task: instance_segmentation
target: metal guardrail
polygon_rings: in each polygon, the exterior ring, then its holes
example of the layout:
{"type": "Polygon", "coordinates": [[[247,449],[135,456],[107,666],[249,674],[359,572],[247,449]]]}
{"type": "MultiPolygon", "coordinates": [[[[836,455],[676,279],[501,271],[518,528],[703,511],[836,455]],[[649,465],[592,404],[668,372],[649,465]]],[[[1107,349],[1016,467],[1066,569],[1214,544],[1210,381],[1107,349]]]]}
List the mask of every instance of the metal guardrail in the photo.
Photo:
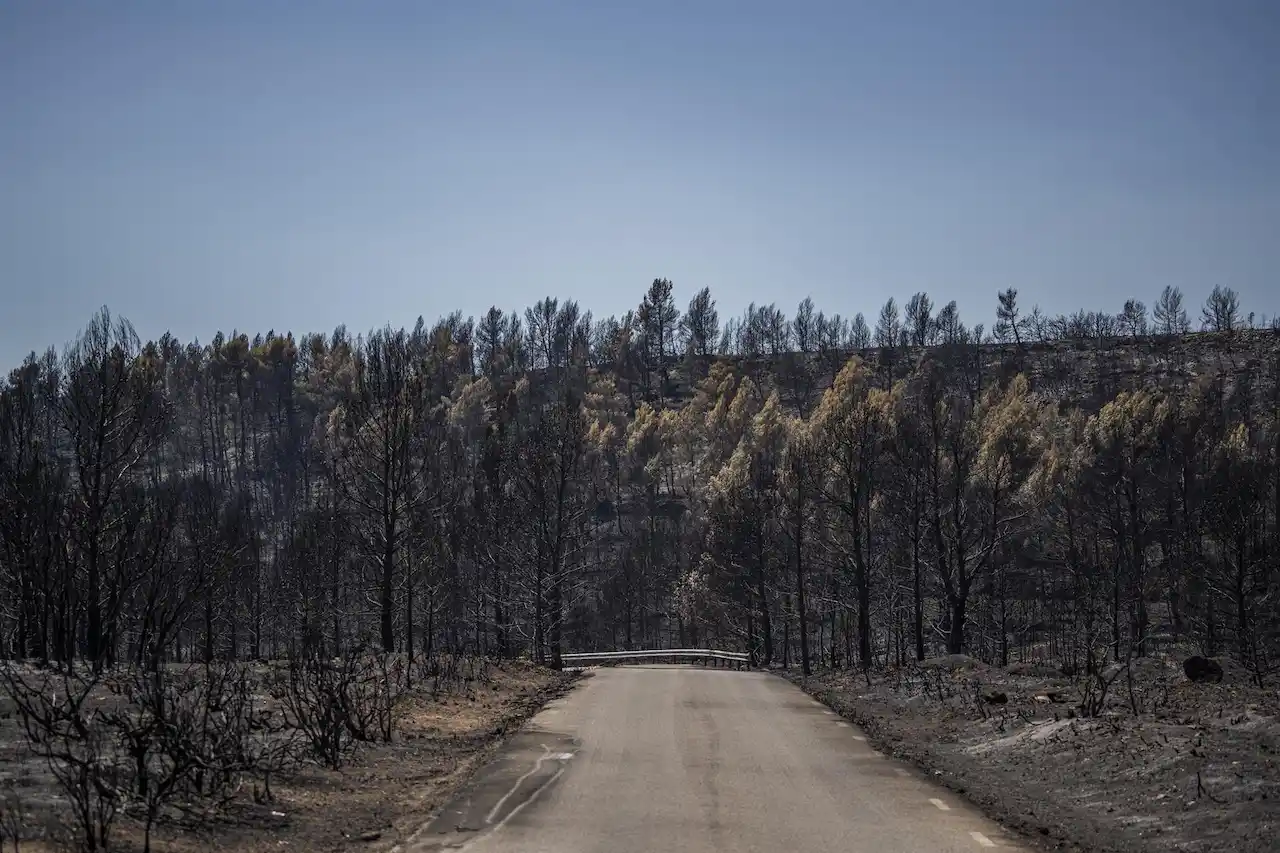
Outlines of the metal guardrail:
{"type": "Polygon", "coordinates": [[[733,652],[711,649],[655,649],[649,650],[602,652],[591,652],[562,654],[561,659],[564,665],[580,665],[599,662],[629,662],[659,660],[694,660],[715,665],[721,662],[744,667],[750,662],[747,653],[733,652]]]}

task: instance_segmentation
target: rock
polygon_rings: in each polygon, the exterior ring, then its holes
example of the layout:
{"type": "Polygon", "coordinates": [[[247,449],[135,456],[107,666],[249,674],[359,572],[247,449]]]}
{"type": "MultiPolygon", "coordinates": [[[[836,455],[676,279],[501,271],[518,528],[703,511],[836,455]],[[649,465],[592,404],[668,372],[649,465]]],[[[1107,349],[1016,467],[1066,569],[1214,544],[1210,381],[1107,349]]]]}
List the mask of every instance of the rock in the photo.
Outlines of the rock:
{"type": "Polygon", "coordinates": [[[1052,690],[1047,690],[1034,696],[1035,701],[1045,703],[1064,703],[1069,701],[1069,697],[1060,691],[1052,690]]]}
{"type": "Polygon", "coordinates": [[[1124,663],[1112,663],[1102,670],[1101,675],[1104,680],[1110,682],[1117,680],[1123,674],[1126,667],[1124,663]]]}
{"type": "Polygon", "coordinates": [[[927,669],[965,670],[975,668],[976,662],[971,656],[960,654],[953,654],[929,659],[921,662],[920,667],[927,669]]]}
{"type": "Polygon", "coordinates": [[[1007,694],[1001,691],[993,691],[983,694],[983,700],[990,704],[1001,705],[1007,704],[1008,699],[1007,694]]]}
{"type": "Polygon", "coordinates": [[[1039,662],[1023,662],[1013,664],[1007,667],[1007,672],[1012,675],[1019,676],[1051,677],[1060,675],[1058,668],[1050,664],[1039,662]]]}
{"type": "Polygon", "coordinates": [[[1199,656],[1192,656],[1185,661],[1183,665],[1184,672],[1189,680],[1195,683],[1213,682],[1218,683],[1223,680],[1223,669],[1218,662],[1210,658],[1199,656]]]}

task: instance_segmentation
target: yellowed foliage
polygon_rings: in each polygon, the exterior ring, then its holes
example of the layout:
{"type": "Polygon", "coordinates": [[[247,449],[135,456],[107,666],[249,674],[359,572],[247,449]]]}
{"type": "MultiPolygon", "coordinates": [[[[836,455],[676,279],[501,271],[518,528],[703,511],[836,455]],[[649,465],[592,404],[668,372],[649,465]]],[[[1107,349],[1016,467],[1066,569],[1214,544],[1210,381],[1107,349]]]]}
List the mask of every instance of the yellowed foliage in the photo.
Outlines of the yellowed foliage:
{"type": "MultiPolygon", "coordinates": [[[[1085,432],[1094,454],[1102,455],[1123,454],[1130,459],[1142,454],[1157,441],[1159,422],[1156,417],[1160,399],[1150,391],[1143,390],[1134,392],[1122,392],[1090,419],[1085,432]]],[[[1161,412],[1169,411],[1166,406],[1161,412]]]]}
{"type": "Polygon", "coordinates": [[[786,417],[778,394],[775,390],[770,395],[761,409],[753,420],[753,441],[759,449],[771,448],[785,441],[786,433],[786,417]]]}
{"type": "Polygon", "coordinates": [[[750,466],[749,450],[741,442],[728,460],[710,479],[708,485],[708,490],[713,499],[729,499],[733,493],[746,487],[749,482],[750,466]]]}
{"type": "Polygon", "coordinates": [[[859,404],[866,399],[868,388],[868,373],[861,359],[855,355],[845,365],[837,375],[831,386],[825,391],[812,416],[815,429],[821,432],[832,432],[842,420],[846,419],[859,404]]]}
{"type": "Polygon", "coordinates": [[[749,377],[743,377],[737,388],[729,407],[725,428],[735,435],[741,435],[753,418],[757,410],[755,399],[758,395],[758,390],[749,377]]]}
{"type": "Polygon", "coordinates": [[[1248,430],[1245,424],[1240,423],[1228,432],[1221,441],[1218,448],[1218,452],[1225,464],[1236,466],[1243,465],[1250,461],[1253,454],[1253,449],[1250,444],[1248,430]]]}
{"type": "Polygon", "coordinates": [[[647,403],[642,403],[627,429],[626,450],[629,455],[635,456],[648,454],[658,432],[660,421],[658,413],[647,403]]]}
{"type": "Polygon", "coordinates": [[[733,401],[734,394],[735,380],[733,376],[729,375],[720,380],[718,384],[713,387],[714,403],[710,406],[706,415],[705,425],[708,432],[714,434],[727,428],[730,408],[733,401]]]}
{"type": "Polygon", "coordinates": [[[991,388],[984,394],[976,426],[979,438],[977,467],[990,483],[1001,488],[1009,487],[1019,472],[1030,469],[1038,450],[1036,434],[1040,421],[1040,405],[1032,398],[1026,377],[1020,373],[1003,389],[991,388]]]}
{"type": "Polygon", "coordinates": [[[483,377],[469,382],[459,389],[448,411],[448,421],[450,426],[466,435],[472,435],[485,424],[488,405],[492,396],[492,387],[488,377],[483,377]]]}

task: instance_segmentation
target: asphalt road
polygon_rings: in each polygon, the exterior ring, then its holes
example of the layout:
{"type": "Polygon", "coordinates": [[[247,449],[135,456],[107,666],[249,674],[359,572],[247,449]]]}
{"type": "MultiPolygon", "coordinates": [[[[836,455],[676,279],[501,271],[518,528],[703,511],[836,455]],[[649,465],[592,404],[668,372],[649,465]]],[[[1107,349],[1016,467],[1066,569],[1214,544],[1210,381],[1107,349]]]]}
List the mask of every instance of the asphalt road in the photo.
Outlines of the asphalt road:
{"type": "Polygon", "coordinates": [[[544,708],[455,801],[395,849],[405,853],[450,849],[481,853],[643,853],[920,853],[1023,849],[1004,831],[953,794],[871,748],[860,732],[783,679],[768,674],[682,667],[625,667],[599,669],[572,693],[544,708]]]}

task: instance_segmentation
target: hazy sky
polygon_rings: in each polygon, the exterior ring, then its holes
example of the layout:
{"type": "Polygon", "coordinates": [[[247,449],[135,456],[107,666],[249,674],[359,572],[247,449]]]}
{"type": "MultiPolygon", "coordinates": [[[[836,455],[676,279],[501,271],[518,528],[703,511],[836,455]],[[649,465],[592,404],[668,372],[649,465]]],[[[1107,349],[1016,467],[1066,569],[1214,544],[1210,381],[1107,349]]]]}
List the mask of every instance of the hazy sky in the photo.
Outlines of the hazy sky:
{"type": "Polygon", "coordinates": [[[1280,312],[1280,3],[1275,0],[952,0],[813,3],[631,0],[472,2],[45,2],[10,0],[0,9],[0,363],[12,367],[28,350],[67,342],[101,303],[131,319],[144,339],[167,331],[206,342],[217,329],[327,331],[342,322],[355,331],[496,305],[522,309],[544,295],[576,299],[599,317],[633,308],[654,276],[672,278],[681,308],[697,288],[710,285],[724,318],[753,301],[793,306],[807,294],[826,312],[874,314],[885,299],[927,290],[939,303],[956,298],[967,321],[990,321],[998,288],[1017,287],[1027,307],[1118,309],[1128,295],[1151,302],[1165,284],[1179,285],[1196,304],[1216,282],[1239,290],[1246,310],[1280,312]]]}

